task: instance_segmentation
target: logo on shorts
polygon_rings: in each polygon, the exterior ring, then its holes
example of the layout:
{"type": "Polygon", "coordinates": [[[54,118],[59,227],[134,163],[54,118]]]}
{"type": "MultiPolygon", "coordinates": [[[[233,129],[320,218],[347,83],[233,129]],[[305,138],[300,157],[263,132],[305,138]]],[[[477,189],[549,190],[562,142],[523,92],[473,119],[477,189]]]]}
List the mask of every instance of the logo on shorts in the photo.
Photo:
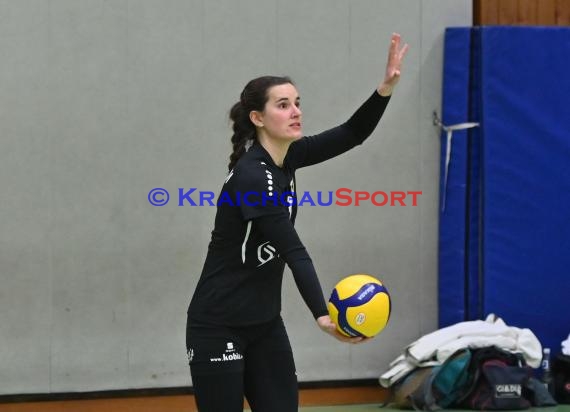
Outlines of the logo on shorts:
{"type": "Polygon", "coordinates": [[[226,349],[222,355],[221,357],[211,358],[210,359],[211,362],[222,362],[239,360],[243,359],[243,355],[238,352],[234,347],[234,346],[233,342],[227,342],[226,345],[226,349]]]}
{"type": "Polygon", "coordinates": [[[192,361],[194,356],[194,352],[192,348],[191,348],[187,351],[188,361],[190,362],[192,361]]]}

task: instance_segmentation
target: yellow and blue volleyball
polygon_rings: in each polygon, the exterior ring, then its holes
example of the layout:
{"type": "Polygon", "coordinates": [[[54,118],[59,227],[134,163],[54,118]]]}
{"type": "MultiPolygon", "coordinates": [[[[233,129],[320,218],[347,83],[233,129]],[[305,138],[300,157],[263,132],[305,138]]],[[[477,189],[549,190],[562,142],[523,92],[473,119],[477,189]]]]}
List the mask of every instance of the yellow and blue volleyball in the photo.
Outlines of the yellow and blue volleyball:
{"type": "Polygon", "coordinates": [[[386,326],[389,320],[391,311],[391,300],[388,290],[382,282],[369,274],[354,274],[344,278],[335,285],[328,303],[328,308],[331,319],[336,325],[340,333],[352,337],[373,337],[382,331],[386,326]]]}

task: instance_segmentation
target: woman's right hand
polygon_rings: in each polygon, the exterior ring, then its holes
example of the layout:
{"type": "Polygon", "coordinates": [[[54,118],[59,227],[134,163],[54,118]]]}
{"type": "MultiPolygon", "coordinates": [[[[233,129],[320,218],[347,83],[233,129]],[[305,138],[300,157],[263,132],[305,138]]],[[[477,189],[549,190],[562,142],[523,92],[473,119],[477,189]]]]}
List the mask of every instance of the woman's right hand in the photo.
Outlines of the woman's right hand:
{"type": "Polygon", "coordinates": [[[320,329],[332,336],[338,340],[343,342],[355,344],[366,342],[372,338],[354,337],[349,337],[344,335],[339,332],[336,326],[332,321],[329,315],[325,315],[317,318],[317,323],[320,329]]]}

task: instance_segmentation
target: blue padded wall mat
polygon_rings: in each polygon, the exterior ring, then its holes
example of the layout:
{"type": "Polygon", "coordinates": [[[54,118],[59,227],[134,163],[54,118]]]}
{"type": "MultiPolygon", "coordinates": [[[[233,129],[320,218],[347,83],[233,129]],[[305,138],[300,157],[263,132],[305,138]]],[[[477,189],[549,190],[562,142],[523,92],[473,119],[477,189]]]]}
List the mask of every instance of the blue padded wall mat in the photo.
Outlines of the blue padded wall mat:
{"type": "Polygon", "coordinates": [[[482,160],[483,184],[482,188],[483,222],[482,242],[484,287],[483,294],[483,308],[485,313],[495,312],[511,325],[530,328],[539,338],[544,345],[552,347],[555,353],[560,351],[560,342],[570,334],[570,65],[570,28],[538,27],[487,27],[481,29],[481,42],[482,160]]]}
{"type": "MultiPolygon", "coordinates": [[[[466,297],[467,301],[466,307],[467,309],[466,320],[474,320],[483,318],[483,304],[482,274],[480,262],[481,255],[480,228],[482,223],[481,206],[481,147],[482,141],[481,126],[468,131],[467,200],[467,217],[466,221],[467,231],[466,281],[467,285],[466,297]]],[[[469,118],[470,122],[480,122],[482,102],[481,97],[481,31],[475,26],[472,30],[470,68],[469,118]]]]}
{"type": "MultiPolygon", "coordinates": [[[[439,242],[439,252],[438,267],[439,275],[438,292],[439,326],[444,327],[465,320],[466,314],[466,275],[465,271],[466,243],[466,207],[467,153],[467,130],[458,130],[453,133],[451,156],[447,177],[445,173],[446,143],[446,133],[442,130],[441,137],[439,242]]],[[[448,28],[445,33],[444,52],[442,111],[442,122],[447,125],[466,122],[468,117],[469,103],[469,72],[471,32],[470,28],[448,28]]]]}
{"type": "Polygon", "coordinates": [[[558,353],[561,343],[570,333],[570,309],[564,305],[570,298],[570,177],[570,28],[542,27],[494,27],[451,28],[446,30],[442,119],[445,125],[472,121],[481,122],[481,128],[454,132],[451,158],[445,187],[445,171],[446,135],[442,131],[439,255],[439,325],[443,327],[461,321],[481,318],[493,312],[511,325],[531,328],[543,343],[558,353]]]}

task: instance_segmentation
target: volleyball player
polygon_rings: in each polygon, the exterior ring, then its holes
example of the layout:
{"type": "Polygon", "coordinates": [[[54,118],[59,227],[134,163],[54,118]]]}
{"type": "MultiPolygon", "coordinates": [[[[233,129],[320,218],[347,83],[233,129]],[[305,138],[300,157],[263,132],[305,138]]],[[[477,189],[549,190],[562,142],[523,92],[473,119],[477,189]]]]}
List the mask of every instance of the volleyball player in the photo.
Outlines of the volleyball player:
{"type": "Polygon", "coordinates": [[[290,268],[299,291],[321,330],[346,343],[361,343],[363,338],[349,338],[339,333],[329,317],[321,287],[310,256],[294,228],[297,209],[295,202],[295,170],[336,157],[362,143],[375,129],[387,106],[393,90],[400,78],[401,65],[408,48],[407,44],[402,45],[399,34],[392,34],[384,77],[376,89],[345,123],[316,135],[303,138],[300,98],[293,81],[286,77],[265,76],[251,80],[244,88],[237,103],[231,108],[230,117],[233,123],[233,151],[230,156],[229,171],[220,193],[214,225],[203,269],[188,310],[187,347],[195,397],[200,412],[242,412],[244,394],[254,412],[292,412],[298,410],[298,390],[294,359],[285,327],[281,315],[281,287],[285,263],[290,268]]]}

